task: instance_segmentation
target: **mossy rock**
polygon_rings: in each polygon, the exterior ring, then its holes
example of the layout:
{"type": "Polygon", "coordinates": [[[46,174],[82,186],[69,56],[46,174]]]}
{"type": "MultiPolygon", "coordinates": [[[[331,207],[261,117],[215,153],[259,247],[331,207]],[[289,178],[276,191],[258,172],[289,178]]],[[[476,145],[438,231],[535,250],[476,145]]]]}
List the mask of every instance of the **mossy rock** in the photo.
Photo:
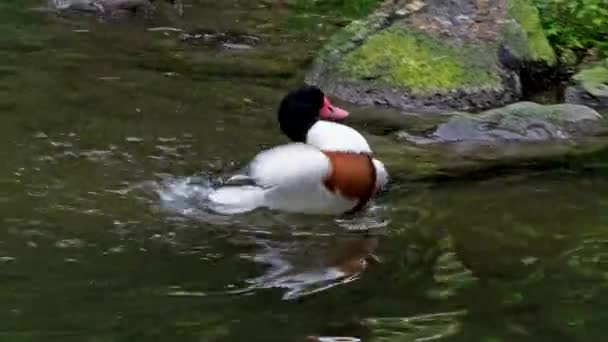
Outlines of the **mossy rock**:
{"type": "Polygon", "coordinates": [[[541,29],[537,10],[525,0],[459,0],[448,2],[437,0],[388,1],[367,19],[355,21],[334,35],[322,49],[307,77],[307,82],[321,87],[328,93],[354,103],[382,105],[425,112],[439,112],[447,109],[466,110],[480,110],[499,106],[518,100],[521,95],[519,69],[528,62],[550,67],[556,65],[556,57],[541,29]]]}
{"type": "Polygon", "coordinates": [[[598,108],[608,108],[608,59],[604,60],[604,61],[585,67],[572,78],[576,83],[576,85],[568,88],[566,92],[566,100],[571,103],[583,104],[598,108]]]}
{"type": "MultiPolygon", "coordinates": [[[[456,90],[462,87],[474,88],[479,86],[491,89],[501,87],[499,75],[492,68],[491,61],[476,54],[478,46],[464,46],[457,50],[430,36],[420,33],[412,33],[405,30],[393,28],[383,31],[371,37],[359,48],[345,55],[337,66],[338,73],[344,78],[365,79],[370,80],[375,79],[390,84],[411,89],[412,93],[421,94],[441,89],[450,90],[456,90]]],[[[489,50],[493,47],[482,47],[489,50]]]]}

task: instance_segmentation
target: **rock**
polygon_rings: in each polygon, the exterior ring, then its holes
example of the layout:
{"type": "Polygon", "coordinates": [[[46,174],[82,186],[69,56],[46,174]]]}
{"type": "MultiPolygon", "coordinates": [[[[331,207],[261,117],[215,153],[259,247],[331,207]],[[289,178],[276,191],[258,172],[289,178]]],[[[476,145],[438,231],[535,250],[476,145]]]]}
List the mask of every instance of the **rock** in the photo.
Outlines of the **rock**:
{"type": "MultiPolygon", "coordinates": [[[[458,112],[444,115],[408,115],[407,120],[387,120],[392,126],[401,125],[400,131],[393,128],[383,136],[378,130],[375,135],[367,134],[367,138],[373,146],[376,154],[385,164],[395,182],[425,181],[448,178],[491,176],[515,170],[543,169],[556,167],[586,165],[586,161],[598,157],[599,161],[608,150],[607,123],[596,111],[586,106],[569,104],[551,105],[546,106],[528,102],[522,102],[476,114],[458,112]]],[[[357,118],[358,124],[367,126],[362,115],[357,118]]],[[[382,126],[377,115],[372,122],[376,126],[382,126]]],[[[592,163],[598,167],[606,164],[592,163]]]]}
{"type": "MultiPolygon", "coordinates": [[[[155,0],[49,0],[51,7],[63,14],[92,14],[107,17],[119,17],[134,13],[142,12],[146,14],[150,13],[155,8],[152,4],[155,0]]],[[[173,3],[177,0],[166,0],[168,2],[173,3]]]]}
{"type": "Polygon", "coordinates": [[[254,49],[259,42],[261,38],[241,32],[228,30],[222,32],[214,30],[201,30],[199,29],[191,32],[183,32],[179,37],[182,41],[197,45],[203,45],[210,46],[227,50],[240,51],[248,51],[254,49]]]}
{"type": "Polygon", "coordinates": [[[222,47],[226,49],[233,50],[249,50],[253,49],[253,46],[247,44],[229,43],[222,43],[222,47]]]}
{"type": "Polygon", "coordinates": [[[145,0],[51,0],[51,5],[60,10],[86,11],[103,12],[118,10],[134,10],[142,6],[149,6],[151,1],[145,0]]]}
{"type": "Polygon", "coordinates": [[[596,108],[608,108],[608,58],[604,60],[604,61],[584,68],[572,78],[577,84],[566,89],[565,98],[567,102],[587,105],[596,108]]]}
{"type": "Polygon", "coordinates": [[[467,110],[480,110],[510,103],[520,98],[522,93],[519,71],[528,65],[555,66],[556,58],[540,26],[537,10],[525,0],[394,0],[385,2],[383,6],[366,19],[353,22],[334,35],[322,49],[306,79],[308,83],[318,85],[328,93],[357,104],[377,104],[418,111],[467,110]]]}
{"type": "Polygon", "coordinates": [[[50,0],[49,3],[51,7],[56,9],[59,11],[68,11],[91,12],[99,12],[102,8],[98,4],[96,0],[50,0]]]}
{"type": "Polygon", "coordinates": [[[441,124],[430,135],[423,137],[416,137],[404,132],[399,133],[399,136],[411,142],[418,143],[475,142],[487,142],[544,141],[554,139],[569,139],[594,135],[603,128],[604,118],[594,110],[586,106],[569,104],[549,105],[542,105],[530,102],[520,102],[503,107],[491,110],[478,114],[467,114],[463,113],[455,114],[446,122],[441,124]]]}

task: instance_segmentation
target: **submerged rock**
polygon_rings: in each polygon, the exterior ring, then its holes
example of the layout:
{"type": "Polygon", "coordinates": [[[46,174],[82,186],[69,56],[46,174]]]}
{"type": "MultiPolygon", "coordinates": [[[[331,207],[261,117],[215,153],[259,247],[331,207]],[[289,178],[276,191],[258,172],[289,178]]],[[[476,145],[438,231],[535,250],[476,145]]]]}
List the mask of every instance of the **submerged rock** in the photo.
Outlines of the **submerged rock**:
{"type": "Polygon", "coordinates": [[[567,102],[587,105],[592,107],[601,108],[608,108],[608,58],[601,62],[584,68],[577,74],[573,78],[576,83],[576,85],[567,88],[565,96],[567,102]]]}
{"type": "Polygon", "coordinates": [[[522,67],[532,65],[554,66],[556,58],[540,26],[537,10],[525,0],[455,0],[451,1],[429,0],[395,0],[385,2],[381,8],[365,20],[355,21],[336,34],[320,52],[311,71],[307,76],[307,81],[323,88],[328,93],[354,103],[363,104],[376,104],[421,111],[439,111],[448,109],[465,110],[487,109],[512,102],[520,98],[522,92],[519,72],[522,67]]]}
{"type": "Polygon", "coordinates": [[[134,10],[143,6],[148,6],[151,4],[149,0],[51,0],[50,2],[57,10],[66,11],[64,10],[81,11],[104,12],[116,10],[134,10]]]}
{"type": "Polygon", "coordinates": [[[234,31],[228,31],[220,32],[213,30],[197,30],[192,32],[185,32],[180,35],[180,39],[191,44],[213,46],[227,50],[242,51],[248,51],[254,49],[259,42],[261,38],[246,33],[234,31]]]}
{"type": "MultiPolygon", "coordinates": [[[[142,13],[149,14],[154,8],[153,4],[155,0],[49,0],[50,6],[56,10],[63,14],[91,14],[108,17],[118,17],[130,14],[142,12],[142,13]]],[[[163,0],[173,4],[178,4],[179,0],[163,0]]]]}
{"type": "Polygon", "coordinates": [[[59,11],[72,11],[93,12],[100,11],[101,9],[94,0],[49,0],[49,6],[59,11]]]}

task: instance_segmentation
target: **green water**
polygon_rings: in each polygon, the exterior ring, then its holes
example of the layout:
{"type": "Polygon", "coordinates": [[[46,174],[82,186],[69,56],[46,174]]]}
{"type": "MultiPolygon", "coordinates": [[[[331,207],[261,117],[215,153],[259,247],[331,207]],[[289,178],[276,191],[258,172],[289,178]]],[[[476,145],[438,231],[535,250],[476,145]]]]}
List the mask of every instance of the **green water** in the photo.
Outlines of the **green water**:
{"type": "MultiPolygon", "coordinates": [[[[305,341],[308,336],[358,337],[366,341],[604,341],[608,299],[608,181],[604,175],[570,170],[507,176],[495,179],[429,184],[394,184],[364,216],[349,221],[260,211],[236,217],[215,216],[196,209],[188,200],[196,200],[196,185],[181,187],[185,176],[209,177],[237,169],[263,148],[285,142],[274,122],[275,107],[287,89],[298,84],[314,52],[343,19],[268,7],[257,1],[191,1],[184,18],[166,17],[151,21],[105,22],[90,18],[63,18],[30,9],[45,1],[5,0],[0,6],[0,131],[2,137],[0,178],[0,341],[305,341]],[[260,37],[253,50],[225,50],[216,44],[184,43],[173,33],[146,31],[148,27],[171,25],[199,32],[221,31],[260,37]],[[347,270],[352,276],[344,280],[332,278],[332,266],[347,270]],[[168,205],[157,194],[160,187],[175,200],[168,205]]],[[[355,127],[365,132],[364,120],[358,120],[355,127]]],[[[347,106],[357,117],[358,108],[347,106]]]]}

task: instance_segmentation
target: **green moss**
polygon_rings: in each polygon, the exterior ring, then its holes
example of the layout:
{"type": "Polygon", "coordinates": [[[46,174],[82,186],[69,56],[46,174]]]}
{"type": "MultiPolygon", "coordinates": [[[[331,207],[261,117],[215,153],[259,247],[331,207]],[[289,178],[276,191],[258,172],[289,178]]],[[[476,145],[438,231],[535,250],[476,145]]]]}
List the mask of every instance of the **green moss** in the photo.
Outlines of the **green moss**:
{"type": "Polygon", "coordinates": [[[605,63],[595,65],[591,67],[584,69],[576,75],[575,74],[574,79],[578,81],[582,85],[585,90],[594,96],[599,97],[604,97],[608,96],[608,58],[605,63]]]}
{"type": "Polygon", "coordinates": [[[388,29],[370,37],[363,45],[346,55],[344,59],[338,64],[338,71],[343,77],[364,80],[378,80],[387,84],[409,88],[413,93],[420,92],[453,90],[468,86],[473,87],[500,87],[500,78],[492,66],[491,61],[480,60],[480,53],[471,47],[454,48],[427,35],[410,33],[397,29],[388,29]]]}
{"type": "MultiPolygon", "coordinates": [[[[542,28],[538,10],[526,0],[512,0],[508,2],[509,4],[509,14],[520,26],[520,33],[523,37],[524,46],[516,46],[516,50],[520,50],[521,57],[530,59],[534,61],[543,61],[550,65],[554,65],[557,59],[554,51],[548,41],[542,28]]],[[[507,39],[510,40],[516,36],[513,26],[507,25],[507,39]]],[[[522,45],[515,41],[515,45],[522,45]]]]}
{"type": "Polygon", "coordinates": [[[320,52],[320,55],[326,58],[337,54],[345,49],[349,47],[353,47],[353,38],[359,35],[364,35],[367,30],[367,26],[365,21],[361,20],[355,20],[332,36],[328,42],[324,46],[320,52]]]}
{"type": "Polygon", "coordinates": [[[358,42],[364,41],[368,37],[374,34],[383,24],[383,17],[372,15],[367,18],[360,20],[355,20],[345,27],[334,34],[324,46],[321,50],[319,55],[322,59],[327,60],[333,58],[339,58],[342,54],[355,48],[358,42]]]}

